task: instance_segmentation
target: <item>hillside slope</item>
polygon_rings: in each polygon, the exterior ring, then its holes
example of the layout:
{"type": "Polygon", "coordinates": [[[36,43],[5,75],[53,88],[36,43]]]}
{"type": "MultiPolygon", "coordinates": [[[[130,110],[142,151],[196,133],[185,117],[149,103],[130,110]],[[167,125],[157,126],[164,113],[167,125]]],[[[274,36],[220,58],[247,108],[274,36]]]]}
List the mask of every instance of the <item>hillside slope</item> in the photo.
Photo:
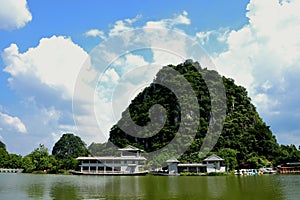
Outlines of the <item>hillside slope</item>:
{"type": "MultiPolygon", "coordinates": [[[[200,67],[199,62],[187,61],[176,66],[172,65],[165,66],[158,72],[153,83],[136,96],[123,114],[119,122],[111,128],[109,142],[119,147],[123,147],[129,144],[143,149],[147,152],[152,152],[167,146],[176,136],[181,129],[182,123],[185,123],[185,128],[188,129],[196,124],[197,128],[194,130],[195,136],[191,144],[179,158],[180,162],[202,162],[203,156],[199,152],[209,128],[210,122],[218,120],[212,116],[212,101],[210,91],[207,85],[207,80],[212,81],[218,78],[222,80],[225,87],[226,99],[224,100],[226,111],[226,115],[224,125],[221,120],[214,123],[222,128],[220,135],[216,133],[215,138],[218,139],[210,153],[216,153],[226,159],[226,165],[231,169],[239,167],[256,167],[278,163],[286,161],[286,157],[282,158],[282,148],[287,146],[280,146],[276,140],[270,129],[258,114],[255,107],[248,96],[246,89],[235,84],[233,79],[222,77],[215,71],[200,67]],[[187,96],[183,100],[178,98],[178,93],[184,93],[189,90],[178,78],[180,76],[185,78],[190,84],[200,106],[189,108],[198,111],[187,115],[182,113],[183,105],[193,101],[193,97],[187,96]],[[150,108],[157,104],[164,106],[165,112],[159,107],[155,109],[154,115],[150,108]],[[192,124],[186,123],[187,118],[192,118],[196,123],[192,124]],[[169,76],[170,70],[174,70],[178,73],[171,77],[169,76]],[[166,87],[166,82],[172,83],[173,88],[166,87]],[[148,127],[143,129],[136,128],[133,123],[142,127],[148,127]],[[199,110],[200,116],[195,115],[199,110]],[[131,136],[133,132],[136,136],[131,136]],[[164,112],[167,116],[164,118],[164,112]],[[174,94],[174,90],[178,90],[174,94]]],[[[112,145],[103,145],[97,149],[97,144],[92,144],[90,147],[91,152],[95,154],[101,154],[100,150],[112,145]]],[[[183,136],[176,140],[184,146],[186,142],[183,136]]],[[[157,159],[166,160],[168,154],[164,154],[160,159],[159,154],[157,159]]],[[[298,150],[294,159],[300,159],[298,150]]],[[[217,82],[213,84],[221,84],[217,82]]],[[[109,152],[106,148],[106,153],[109,152]]]]}

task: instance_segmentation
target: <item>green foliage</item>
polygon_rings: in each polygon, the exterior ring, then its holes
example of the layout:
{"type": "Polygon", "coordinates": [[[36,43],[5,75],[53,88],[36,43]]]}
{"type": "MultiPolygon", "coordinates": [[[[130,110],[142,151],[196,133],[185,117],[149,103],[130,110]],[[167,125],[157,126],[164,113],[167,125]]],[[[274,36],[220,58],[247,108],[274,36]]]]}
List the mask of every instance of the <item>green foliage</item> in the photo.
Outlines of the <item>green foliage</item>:
{"type": "Polygon", "coordinates": [[[43,171],[49,169],[51,165],[50,160],[50,156],[48,152],[48,149],[42,144],[40,144],[38,148],[34,149],[30,154],[24,157],[23,166],[26,172],[39,171],[43,171]]]}
{"type": "Polygon", "coordinates": [[[6,145],[1,141],[0,142],[0,148],[6,149],[6,145]]]}
{"type": "Polygon", "coordinates": [[[238,151],[230,148],[222,148],[217,154],[225,160],[224,163],[229,170],[233,170],[238,167],[238,163],[237,158],[238,151]]]}
{"type": "Polygon", "coordinates": [[[33,162],[32,158],[28,155],[24,157],[23,159],[22,168],[25,170],[23,171],[30,173],[28,172],[33,172],[36,168],[35,164],[33,162]]]}
{"type": "Polygon", "coordinates": [[[57,159],[61,159],[65,161],[72,162],[70,159],[72,158],[76,158],[80,156],[87,156],[89,153],[84,142],[81,139],[81,138],[70,133],[66,133],[68,134],[63,134],[63,135],[55,144],[52,151],[52,155],[54,155],[57,159]]]}
{"type": "Polygon", "coordinates": [[[62,151],[56,151],[61,153],[66,149],[63,159],[57,155],[50,155],[47,148],[41,143],[38,148],[34,149],[31,153],[23,157],[19,155],[13,154],[8,153],[5,148],[0,148],[0,168],[20,168],[24,169],[24,172],[31,173],[59,173],[68,174],[68,169],[77,169],[78,165],[78,161],[75,158],[78,156],[84,156],[88,154],[88,152],[84,144],[80,138],[71,134],[66,134],[55,144],[59,144],[55,147],[57,148],[61,145],[65,145],[62,151]]]}
{"type": "Polygon", "coordinates": [[[246,161],[249,166],[249,168],[256,169],[261,168],[261,167],[269,165],[269,161],[263,158],[258,156],[252,156],[254,155],[248,157],[250,158],[246,160],[248,161],[246,161]]]}
{"type": "Polygon", "coordinates": [[[94,156],[119,156],[120,152],[118,152],[117,147],[110,142],[105,142],[107,143],[93,143],[88,147],[88,151],[94,156]]]}
{"type": "Polygon", "coordinates": [[[14,154],[9,154],[6,150],[5,148],[0,148],[0,168],[22,168],[22,156],[14,154]]]}
{"type": "Polygon", "coordinates": [[[300,151],[294,146],[296,145],[281,145],[280,148],[280,150],[277,157],[276,162],[279,163],[295,162],[299,162],[300,160],[300,151]]]}
{"type": "MultiPolygon", "coordinates": [[[[111,128],[109,140],[107,143],[101,144],[92,143],[87,149],[85,144],[79,137],[69,133],[62,136],[55,144],[52,151],[52,155],[49,155],[48,149],[41,145],[28,155],[23,158],[17,155],[8,153],[5,148],[5,144],[0,141],[0,167],[9,168],[24,168],[26,172],[41,171],[46,170],[50,173],[64,173],[69,169],[73,169],[79,166],[75,158],[79,156],[86,156],[90,153],[95,156],[116,156],[118,152],[117,149],[128,145],[132,145],[142,149],[149,153],[162,148],[170,143],[174,138],[182,122],[188,117],[193,119],[199,123],[194,140],[185,152],[179,159],[183,163],[201,162],[203,158],[209,155],[209,149],[205,148],[199,153],[200,149],[207,134],[210,121],[213,120],[211,114],[212,97],[218,94],[214,91],[208,90],[207,83],[216,88],[220,87],[220,83],[213,81],[221,77],[216,71],[204,69],[200,67],[199,63],[189,60],[184,63],[176,66],[170,65],[161,69],[157,74],[155,79],[152,84],[137,95],[123,114],[119,122],[111,128]],[[196,118],[191,112],[189,116],[182,116],[181,110],[181,106],[176,96],[169,88],[165,87],[160,83],[168,83],[174,86],[183,93],[187,90],[178,79],[182,75],[190,84],[196,94],[199,105],[200,118],[196,118]],[[156,124],[151,128],[146,129],[140,132],[132,128],[131,118],[135,124],[146,127],[150,122],[150,117],[156,124]],[[157,104],[163,106],[166,113],[166,120],[162,116],[163,110],[158,109],[159,114],[152,115],[150,108],[157,104]],[[121,125],[138,135],[136,137],[126,134],[120,127],[121,125]],[[181,74],[174,77],[169,77],[169,67],[181,74]],[[156,125],[165,123],[162,129],[155,130],[156,125]]],[[[226,93],[226,115],[222,132],[216,144],[211,152],[225,159],[224,165],[231,170],[244,167],[255,168],[280,164],[288,162],[300,162],[300,151],[293,145],[279,145],[276,140],[270,129],[260,117],[250,99],[245,88],[236,85],[233,79],[222,77],[226,93]]],[[[171,157],[171,152],[164,152],[164,154],[157,155],[148,166],[157,167],[158,163],[165,161],[171,157]]],[[[182,146],[186,146],[190,135],[184,135],[179,142],[182,146]]],[[[190,97],[186,96],[183,103],[189,105],[191,101],[190,97]]],[[[216,120],[217,127],[223,125],[216,120]]],[[[211,140],[215,140],[213,131],[211,140]]],[[[185,124],[185,128],[190,129],[189,125],[185,124]]],[[[214,101],[221,101],[221,98],[214,101]]]]}
{"type": "Polygon", "coordinates": [[[228,174],[220,172],[209,172],[211,173],[206,173],[207,176],[227,176],[228,174]]]}
{"type": "Polygon", "coordinates": [[[183,176],[200,176],[203,174],[191,172],[184,171],[186,172],[181,172],[180,175],[183,176]]]}
{"type": "MultiPolygon", "coordinates": [[[[177,98],[171,90],[161,85],[160,82],[171,83],[179,90],[186,91],[177,79],[168,76],[168,67],[172,68],[181,74],[189,82],[197,96],[199,105],[199,110],[201,115],[199,119],[199,126],[194,141],[184,154],[178,159],[182,162],[201,162],[205,153],[199,154],[200,147],[202,146],[203,139],[207,134],[209,123],[211,119],[211,96],[218,94],[208,90],[207,84],[213,85],[213,88],[218,88],[220,83],[216,82],[216,78],[220,77],[217,72],[212,70],[202,69],[198,63],[189,60],[184,63],[176,66],[170,65],[161,69],[157,74],[155,79],[151,85],[146,88],[133,99],[127,110],[130,114],[131,119],[138,125],[145,126],[150,122],[149,114],[149,109],[156,104],[162,105],[166,109],[167,118],[160,121],[166,120],[163,127],[155,136],[147,137],[154,132],[149,129],[141,133],[137,133],[137,138],[127,134],[118,126],[130,128],[131,125],[129,116],[124,112],[120,121],[111,129],[109,141],[118,146],[123,147],[129,144],[143,149],[148,152],[152,152],[165,146],[174,138],[182,120],[186,117],[181,115],[181,108],[177,98]]],[[[299,151],[293,147],[279,146],[269,127],[263,121],[260,117],[250,99],[245,88],[235,84],[233,79],[222,77],[226,92],[226,102],[227,106],[225,122],[220,136],[217,143],[214,147],[213,152],[225,158],[227,167],[233,170],[244,164],[244,165],[256,167],[268,164],[277,164],[288,161],[300,161],[299,151]]],[[[184,103],[188,104],[190,100],[187,95],[184,103]]],[[[223,124],[217,124],[219,127],[223,124]]],[[[197,120],[193,115],[192,118],[197,120]]],[[[186,143],[181,141],[183,145],[186,143]]],[[[220,102],[220,99],[215,100],[220,102]]]]}
{"type": "Polygon", "coordinates": [[[7,153],[6,149],[2,148],[0,148],[0,159],[1,157],[0,162],[0,168],[6,168],[9,156],[8,151],[7,153]]]}

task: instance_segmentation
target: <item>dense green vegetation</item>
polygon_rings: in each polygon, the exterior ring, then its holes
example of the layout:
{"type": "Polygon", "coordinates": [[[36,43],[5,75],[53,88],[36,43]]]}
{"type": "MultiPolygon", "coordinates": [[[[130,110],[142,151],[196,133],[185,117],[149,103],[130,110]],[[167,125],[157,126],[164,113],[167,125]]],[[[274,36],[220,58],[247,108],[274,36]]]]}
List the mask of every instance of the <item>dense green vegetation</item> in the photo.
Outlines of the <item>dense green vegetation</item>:
{"type": "Polygon", "coordinates": [[[59,141],[55,144],[53,148],[52,155],[50,154],[48,149],[42,144],[41,144],[29,154],[23,157],[19,155],[13,154],[9,154],[4,147],[0,148],[0,168],[21,168],[25,170],[23,171],[29,173],[33,172],[38,173],[66,173],[70,169],[75,169],[78,167],[78,163],[76,159],[79,156],[84,156],[88,155],[88,151],[85,144],[79,137],[69,133],[62,135],[59,141]]]}
{"type": "Polygon", "coordinates": [[[2,148],[6,149],[6,145],[4,143],[0,141],[0,150],[2,148]]]}
{"type": "Polygon", "coordinates": [[[69,158],[76,158],[80,156],[86,156],[88,155],[88,151],[86,148],[84,143],[81,139],[81,138],[70,133],[66,133],[68,134],[64,134],[55,144],[52,151],[52,155],[53,155],[58,159],[66,160],[69,158]]]}
{"type": "MultiPolygon", "coordinates": [[[[222,122],[212,118],[212,101],[211,96],[216,95],[213,91],[209,90],[207,84],[211,84],[218,89],[220,82],[213,81],[221,78],[225,87],[226,97],[226,115],[222,132],[216,144],[212,150],[207,156],[211,154],[216,154],[225,159],[225,164],[229,169],[242,168],[256,168],[264,166],[275,166],[282,163],[300,161],[300,151],[293,145],[279,145],[276,140],[270,129],[260,117],[250,99],[245,88],[236,85],[233,79],[222,77],[215,71],[201,68],[198,63],[189,60],[184,63],[176,66],[170,65],[161,69],[152,84],[137,95],[123,114],[119,122],[111,128],[109,142],[102,144],[92,143],[87,149],[85,144],[79,137],[72,134],[64,134],[54,146],[51,154],[48,153],[48,149],[41,145],[29,154],[23,157],[19,155],[9,154],[6,150],[5,144],[0,141],[0,168],[23,168],[27,172],[44,171],[50,173],[58,173],[63,172],[69,169],[75,169],[78,165],[75,158],[79,156],[86,156],[90,153],[95,156],[116,155],[117,153],[116,149],[131,145],[135,146],[149,152],[157,150],[168,144],[175,136],[182,122],[188,117],[198,122],[198,124],[193,142],[179,159],[182,163],[193,162],[201,162],[204,158],[203,154],[199,153],[201,147],[208,130],[210,121],[215,121],[215,125],[222,122]],[[182,115],[182,106],[172,90],[164,86],[166,82],[172,85],[183,93],[188,89],[183,87],[177,78],[182,75],[190,84],[197,97],[199,106],[200,118],[194,118],[193,113],[186,116],[182,115]],[[164,119],[161,114],[157,115],[153,115],[149,109],[156,104],[162,105],[165,108],[167,117],[164,119]],[[144,127],[150,122],[150,116],[154,126],[140,130],[133,128],[130,118],[139,126],[144,127]],[[165,122],[163,128],[158,130],[158,133],[154,135],[156,123],[165,122]],[[135,132],[136,136],[127,135],[120,127],[135,132]],[[169,77],[171,68],[180,73],[174,77],[169,77]]],[[[165,161],[171,157],[166,154],[161,154],[156,157],[157,161],[165,161]]],[[[179,144],[186,145],[185,140],[189,136],[179,138],[179,144]]],[[[192,101],[189,96],[184,96],[184,103],[187,104],[192,101]]],[[[155,160],[147,165],[156,166],[155,160]]],[[[187,123],[185,128],[189,128],[187,123]]]]}
{"type": "MultiPolygon", "coordinates": [[[[206,80],[209,80],[211,84],[217,87],[219,83],[212,81],[218,78],[222,78],[225,87],[226,95],[226,116],[221,135],[210,154],[214,153],[219,155],[225,159],[227,167],[231,169],[248,167],[255,168],[263,166],[274,165],[291,161],[300,161],[300,153],[294,145],[287,146],[278,144],[270,129],[260,117],[250,99],[245,88],[236,85],[233,79],[222,77],[215,71],[201,68],[198,63],[188,60],[184,63],[176,66],[170,65],[161,69],[152,84],[146,88],[134,98],[126,111],[129,111],[131,119],[138,125],[145,126],[150,122],[149,113],[149,109],[156,104],[162,105],[166,109],[167,119],[162,119],[161,121],[165,120],[165,124],[158,134],[148,137],[151,133],[151,129],[143,132],[138,132],[136,137],[129,135],[124,132],[124,128],[131,126],[128,115],[124,114],[118,123],[111,128],[109,142],[108,144],[97,144],[93,143],[89,148],[93,155],[98,155],[107,154],[109,148],[113,148],[110,142],[119,147],[123,147],[129,144],[143,149],[147,152],[154,151],[167,145],[175,136],[180,124],[185,116],[181,116],[181,108],[177,98],[171,90],[163,86],[162,82],[171,82],[177,89],[186,90],[179,82],[176,82],[176,78],[168,77],[168,68],[170,67],[180,73],[191,85],[197,96],[200,114],[199,124],[194,141],[188,149],[179,159],[182,162],[201,162],[203,158],[199,153],[200,148],[206,135],[211,117],[211,95],[208,89],[206,80]]],[[[189,102],[188,95],[185,102],[189,102]]],[[[185,144],[183,140],[181,144],[185,144]]],[[[162,159],[169,159],[164,157],[162,159]]]]}

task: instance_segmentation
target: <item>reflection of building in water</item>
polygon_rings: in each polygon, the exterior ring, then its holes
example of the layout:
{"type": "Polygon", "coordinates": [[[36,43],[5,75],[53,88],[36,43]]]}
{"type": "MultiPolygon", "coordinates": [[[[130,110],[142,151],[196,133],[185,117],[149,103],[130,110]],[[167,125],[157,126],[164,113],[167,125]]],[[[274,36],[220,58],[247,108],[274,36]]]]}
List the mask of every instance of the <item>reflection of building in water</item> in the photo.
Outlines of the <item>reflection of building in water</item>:
{"type": "Polygon", "coordinates": [[[224,195],[227,190],[227,186],[226,182],[227,180],[221,177],[208,177],[207,180],[207,187],[208,193],[210,197],[210,199],[227,199],[223,197],[225,196],[224,195]]]}
{"type": "Polygon", "coordinates": [[[146,174],[146,172],[143,172],[139,169],[143,166],[146,158],[140,155],[143,151],[143,150],[136,148],[132,146],[127,146],[127,147],[120,149],[121,153],[119,157],[110,156],[100,157],[78,157],[77,159],[80,163],[79,168],[80,166],[80,172],[73,172],[76,174],[93,174],[97,175],[124,174],[146,174]]]}
{"type": "Polygon", "coordinates": [[[214,154],[210,156],[203,160],[203,163],[179,163],[179,161],[177,159],[173,158],[166,161],[168,165],[168,174],[171,175],[175,175],[182,172],[202,173],[211,172],[224,172],[226,171],[225,166],[222,166],[222,162],[225,160],[220,157],[214,154]]]}

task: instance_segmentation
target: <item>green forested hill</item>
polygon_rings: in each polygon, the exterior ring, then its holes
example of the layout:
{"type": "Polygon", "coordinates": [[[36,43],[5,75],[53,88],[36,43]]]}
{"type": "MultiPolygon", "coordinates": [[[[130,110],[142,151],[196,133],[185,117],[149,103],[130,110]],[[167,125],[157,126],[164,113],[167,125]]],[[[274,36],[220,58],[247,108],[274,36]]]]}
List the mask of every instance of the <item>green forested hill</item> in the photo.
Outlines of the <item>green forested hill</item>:
{"type": "MultiPolygon", "coordinates": [[[[260,117],[250,99],[245,88],[236,85],[233,79],[222,77],[215,71],[201,68],[199,64],[188,59],[185,63],[176,66],[170,65],[161,69],[157,74],[155,79],[152,84],[143,90],[131,103],[127,109],[130,113],[130,117],[124,113],[120,121],[111,128],[109,142],[119,147],[123,147],[129,144],[143,149],[147,152],[151,152],[166,146],[175,136],[181,124],[185,119],[181,112],[182,105],[178,98],[170,88],[163,86],[162,82],[168,79],[176,89],[183,93],[187,90],[177,78],[168,78],[168,69],[174,69],[189,82],[196,95],[199,106],[200,118],[195,117],[194,120],[199,120],[198,127],[196,130],[196,135],[191,145],[179,159],[182,162],[201,162],[202,158],[199,153],[203,140],[207,133],[210,120],[212,120],[212,103],[211,96],[206,81],[208,76],[213,81],[215,76],[221,78],[225,87],[226,99],[226,116],[222,132],[216,144],[210,153],[215,153],[226,159],[227,166],[231,168],[244,167],[256,167],[290,161],[299,161],[300,154],[294,145],[286,146],[278,144],[270,129],[260,117]],[[156,130],[159,125],[142,130],[132,129],[132,124],[129,118],[131,118],[136,125],[145,126],[151,123],[165,123],[163,127],[156,130]],[[166,112],[166,118],[160,117],[164,114],[152,114],[149,110],[154,104],[158,104],[164,107],[166,112]],[[137,132],[135,137],[125,133],[124,128],[128,131],[137,132]],[[153,136],[152,132],[159,132],[153,136]]],[[[88,149],[94,154],[103,154],[105,147],[107,152],[107,145],[103,145],[93,143],[88,149]]],[[[192,101],[188,95],[184,100],[185,105],[192,101]]]]}

